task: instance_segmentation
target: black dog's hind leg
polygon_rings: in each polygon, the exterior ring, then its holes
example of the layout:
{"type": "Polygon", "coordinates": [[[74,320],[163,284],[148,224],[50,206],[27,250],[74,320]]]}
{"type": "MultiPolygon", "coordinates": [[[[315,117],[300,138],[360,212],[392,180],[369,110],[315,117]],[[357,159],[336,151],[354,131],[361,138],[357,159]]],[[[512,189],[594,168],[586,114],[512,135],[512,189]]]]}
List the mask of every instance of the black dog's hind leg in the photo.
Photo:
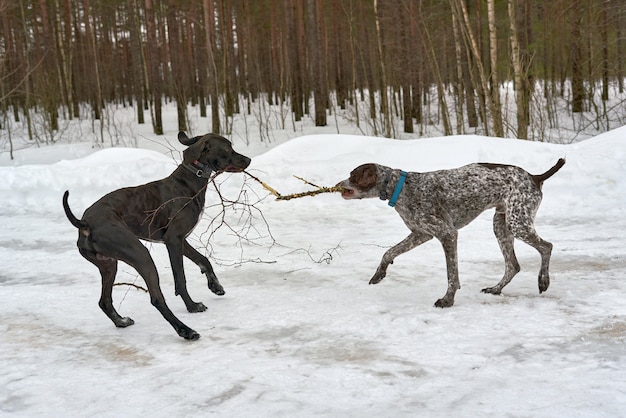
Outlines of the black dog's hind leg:
{"type": "Polygon", "coordinates": [[[99,301],[99,305],[103,312],[112,320],[116,327],[126,327],[134,324],[134,321],[128,317],[123,317],[114,309],[112,301],[112,290],[117,271],[117,260],[113,259],[98,258],[94,253],[81,248],[79,250],[81,255],[98,267],[101,275],[102,281],[101,296],[99,301]]]}
{"type": "Polygon", "coordinates": [[[194,340],[199,339],[200,335],[177,318],[169,308],[161,291],[159,282],[159,278],[155,264],[147,249],[132,232],[118,225],[107,225],[97,234],[98,231],[92,231],[93,236],[99,235],[97,242],[94,242],[97,251],[102,254],[125,262],[135,269],[142,277],[146,283],[152,304],[170,324],[181,337],[190,340],[194,340]]]}

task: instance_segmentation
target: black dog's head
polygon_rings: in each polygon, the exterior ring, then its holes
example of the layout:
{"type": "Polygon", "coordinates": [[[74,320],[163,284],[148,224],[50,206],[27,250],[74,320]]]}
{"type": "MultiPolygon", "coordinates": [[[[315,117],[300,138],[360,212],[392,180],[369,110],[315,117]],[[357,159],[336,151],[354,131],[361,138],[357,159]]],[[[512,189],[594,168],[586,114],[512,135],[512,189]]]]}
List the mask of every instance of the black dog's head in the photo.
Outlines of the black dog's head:
{"type": "Polygon", "coordinates": [[[178,135],[179,142],[189,147],[183,151],[183,160],[185,164],[197,165],[198,161],[202,165],[209,166],[213,172],[240,172],[244,170],[249,166],[251,159],[234,151],[231,142],[222,136],[210,133],[205,135],[189,138],[182,130],[178,135]]]}

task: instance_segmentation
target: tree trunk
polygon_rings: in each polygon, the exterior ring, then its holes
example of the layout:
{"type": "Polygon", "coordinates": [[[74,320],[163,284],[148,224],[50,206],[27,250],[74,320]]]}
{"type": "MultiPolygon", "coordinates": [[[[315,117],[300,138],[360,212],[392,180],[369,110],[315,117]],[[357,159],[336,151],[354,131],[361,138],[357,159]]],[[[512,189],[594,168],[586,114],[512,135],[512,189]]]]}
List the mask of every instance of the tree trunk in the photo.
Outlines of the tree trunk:
{"type": "MultiPolygon", "coordinates": [[[[58,130],[58,101],[56,92],[57,90],[55,82],[57,79],[57,71],[54,40],[48,12],[48,7],[45,0],[39,0],[41,16],[41,28],[44,48],[43,65],[46,70],[46,74],[41,75],[38,94],[43,96],[44,109],[47,115],[50,133],[58,130]]],[[[53,139],[51,134],[50,139],[53,139]]]]}
{"type": "MultiPolygon", "coordinates": [[[[580,113],[584,111],[584,99],[585,95],[584,90],[583,72],[582,51],[582,45],[581,30],[582,18],[579,13],[580,11],[578,7],[572,7],[571,47],[570,60],[571,58],[572,84],[572,112],[576,113],[580,113]]],[[[576,0],[576,4],[581,3],[576,0]]]]}
{"type": "Polygon", "coordinates": [[[153,113],[152,116],[153,132],[157,135],[163,135],[162,112],[162,96],[160,87],[162,82],[159,71],[159,63],[160,61],[155,23],[155,17],[152,0],[145,0],[146,31],[148,43],[146,53],[149,72],[149,88],[151,92],[151,100],[153,113]]]}
{"type": "Polygon", "coordinates": [[[208,75],[209,97],[211,109],[212,128],[212,132],[217,134],[221,133],[220,120],[219,103],[218,88],[219,82],[217,72],[217,67],[215,59],[215,21],[215,10],[213,0],[204,0],[203,6],[207,56],[208,63],[207,67],[208,75]]]}
{"type": "Polygon", "coordinates": [[[456,79],[455,83],[456,101],[456,130],[459,135],[463,133],[463,105],[464,99],[463,78],[462,55],[463,57],[462,48],[462,42],[458,26],[458,20],[455,14],[451,15],[455,48],[456,68],[456,79]]]}
{"type": "MultiPolygon", "coordinates": [[[[487,106],[491,114],[494,135],[500,137],[504,136],[500,106],[495,104],[494,97],[494,92],[490,92],[487,75],[482,64],[482,59],[478,43],[474,35],[468,13],[465,5],[464,0],[450,0],[453,12],[458,14],[459,20],[463,22],[462,27],[472,53],[480,82],[479,86],[483,96],[487,102],[487,106]]],[[[483,114],[483,121],[485,129],[485,133],[489,136],[489,129],[486,115],[483,114]]],[[[495,94],[499,98],[499,86],[494,86],[495,94]]]]}
{"type": "Polygon", "coordinates": [[[625,41],[622,27],[624,19],[624,7],[617,7],[616,17],[615,15],[616,23],[617,51],[616,58],[617,64],[616,75],[618,80],[619,92],[620,94],[624,92],[624,74],[623,70],[624,50],[624,43],[625,41]]]}
{"type": "Polygon", "coordinates": [[[521,61],[517,22],[516,0],[508,0],[508,10],[510,25],[510,37],[512,61],[514,72],[515,93],[517,109],[517,138],[522,139],[528,139],[528,127],[529,121],[528,108],[528,104],[525,98],[525,94],[524,69],[521,61]]]}
{"type": "Polygon", "coordinates": [[[380,63],[380,89],[381,111],[383,115],[384,127],[384,136],[390,138],[392,135],[391,112],[388,100],[388,84],[385,57],[383,53],[381,29],[380,28],[380,14],[377,0],[374,0],[374,5],[376,29],[378,60],[379,65],[380,63]]]}
{"type": "Polygon", "coordinates": [[[184,81],[184,71],[182,50],[182,46],[180,40],[179,23],[176,17],[176,12],[178,8],[177,0],[168,0],[166,20],[167,21],[168,45],[170,54],[170,83],[174,92],[177,108],[178,131],[187,131],[187,117],[186,113],[187,103],[184,81]]]}
{"type": "Polygon", "coordinates": [[[445,86],[439,64],[437,58],[437,54],[435,50],[434,44],[424,18],[420,2],[420,6],[418,18],[421,24],[420,28],[422,32],[421,37],[425,42],[424,44],[426,49],[428,62],[431,69],[431,72],[434,78],[437,91],[438,102],[442,117],[444,131],[444,135],[452,135],[453,131],[451,126],[446,96],[445,86]]]}
{"type": "Polygon", "coordinates": [[[490,61],[491,90],[492,104],[492,117],[493,121],[494,135],[502,138],[504,134],[501,110],[500,87],[499,83],[498,70],[497,35],[496,30],[496,22],[494,2],[496,0],[487,0],[488,14],[490,61]]]}
{"type": "Polygon", "coordinates": [[[604,0],[600,5],[600,28],[602,56],[602,91],[601,96],[603,101],[607,101],[609,98],[609,58],[608,33],[609,25],[607,13],[608,1],[604,0]]]}
{"type": "Polygon", "coordinates": [[[323,28],[321,23],[322,21],[322,2],[319,0],[307,0],[307,10],[309,26],[309,48],[310,58],[312,65],[311,72],[311,77],[313,88],[315,112],[315,126],[327,126],[326,110],[328,97],[328,93],[325,88],[324,79],[326,75],[323,61],[324,57],[322,51],[323,44],[322,41],[322,34],[323,28]]]}

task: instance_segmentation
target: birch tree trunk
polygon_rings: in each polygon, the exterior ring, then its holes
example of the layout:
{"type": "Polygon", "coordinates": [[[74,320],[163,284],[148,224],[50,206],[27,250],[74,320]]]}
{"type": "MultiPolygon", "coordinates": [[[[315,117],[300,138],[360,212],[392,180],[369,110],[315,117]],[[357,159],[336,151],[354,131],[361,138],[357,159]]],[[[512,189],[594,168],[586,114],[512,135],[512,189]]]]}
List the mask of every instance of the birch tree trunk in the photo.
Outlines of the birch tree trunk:
{"type": "MultiPolygon", "coordinates": [[[[493,128],[495,136],[503,137],[503,128],[500,108],[494,104],[493,96],[490,92],[489,85],[486,72],[482,63],[482,59],[476,38],[473,32],[467,9],[463,0],[450,0],[453,13],[456,13],[459,21],[464,23],[461,26],[466,38],[475,63],[480,81],[480,85],[482,95],[486,100],[488,109],[491,114],[493,128]]],[[[483,122],[486,136],[490,133],[487,117],[483,114],[483,122]]]]}

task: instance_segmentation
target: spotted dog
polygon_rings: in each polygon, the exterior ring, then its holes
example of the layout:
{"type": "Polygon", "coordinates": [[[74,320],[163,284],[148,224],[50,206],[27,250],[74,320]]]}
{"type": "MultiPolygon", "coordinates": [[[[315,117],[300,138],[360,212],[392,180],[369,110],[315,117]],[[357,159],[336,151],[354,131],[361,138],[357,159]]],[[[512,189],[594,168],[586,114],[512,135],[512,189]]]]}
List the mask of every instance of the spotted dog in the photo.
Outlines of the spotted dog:
{"type": "Polygon", "coordinates": [[[565,163],[565,159],[560,159],[551,169],[540,175],[533,175],[516,166],[484,163],[475,163],[455,169],[421,173],[417,172],[407,172],[372,163],[361,165],[352,171],[349,178],[338,183],[344,199],[379,198],[390,202],[411,232],[405,239],[385,252],[370,284],[378,284],[386,275],[387,269],[396,257],[435,237],[441,242],[445,253],[448,283],[446,295],[436,301],[435,306],[443,308],[453,306],[456,291],[460,288],[458,273],[457,242],[458,230],[468,224],[484,211],[490,208],[496,208],[493,220],[493,228],[505,260],[505,274],[496,286],[483,289],[483,293],[500,294],[502,290],[520,270],[513,246],[514,238],[518,238],[536,249],[541,254],[541,265],[538,278],[539,293],[546,291],[550,285],[549,262],[553,245],[539,237],[534,228],[534,218],[542,198],[541,188],[544,181],[556,173],[565,163]]]}

